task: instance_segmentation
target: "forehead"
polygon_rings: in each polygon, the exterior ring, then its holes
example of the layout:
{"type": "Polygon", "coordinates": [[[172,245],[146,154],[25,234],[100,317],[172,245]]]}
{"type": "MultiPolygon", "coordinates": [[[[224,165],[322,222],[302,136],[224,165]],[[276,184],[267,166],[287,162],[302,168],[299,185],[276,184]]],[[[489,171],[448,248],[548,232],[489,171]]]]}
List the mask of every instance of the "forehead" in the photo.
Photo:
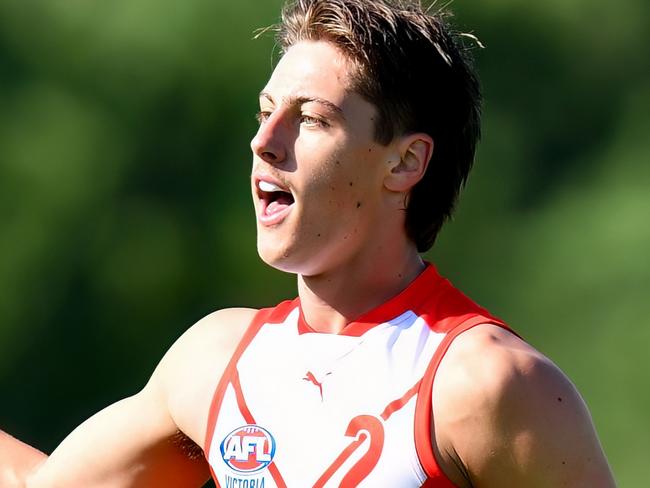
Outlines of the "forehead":
{"type": "Polygon", "coordinates": [[[331,43],[324,41],[301,41],[288,49],[274,70],[264,90],[275,98],[305,94],[324,98],[336,104],[342,104],[350,91],[350,75],[352,71],[352,64],[342,52],[331,43]]]}

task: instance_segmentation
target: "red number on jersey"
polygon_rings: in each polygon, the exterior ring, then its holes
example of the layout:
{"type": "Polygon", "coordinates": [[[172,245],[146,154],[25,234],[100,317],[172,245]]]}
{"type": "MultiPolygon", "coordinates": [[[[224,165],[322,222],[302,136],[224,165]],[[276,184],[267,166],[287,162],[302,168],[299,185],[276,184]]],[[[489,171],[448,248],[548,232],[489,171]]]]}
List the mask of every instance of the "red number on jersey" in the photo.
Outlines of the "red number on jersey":
{"type": "Polygon", "coordinates": [[[322,488],[350,456],[369,438],[370,444],[367,451],[351,468],[341,481],[340,488],[355,488],[374,469],[380,457],[384,443],[384,430],[382,422],[376,417],[368,415],[354,417],[349,424],[345,436],[356,438],[341,453],[328,468],[313,486],[313,488],[322,488]]]}

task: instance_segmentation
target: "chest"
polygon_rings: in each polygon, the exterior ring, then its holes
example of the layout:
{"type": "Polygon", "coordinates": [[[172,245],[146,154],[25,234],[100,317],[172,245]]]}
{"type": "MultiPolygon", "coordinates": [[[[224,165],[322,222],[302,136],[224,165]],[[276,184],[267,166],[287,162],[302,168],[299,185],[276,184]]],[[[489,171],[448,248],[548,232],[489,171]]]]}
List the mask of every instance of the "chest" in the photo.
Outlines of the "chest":
{"type": "Polygon", "coordinates": [[[286,324],[262,327],[243,352],[224,389],[217,413],[209,458],[213,473],[221,486],[246,487],[299,486],[329,487],[340,486],[421,486],[427,478],[418,459],[414,439],[415,417],[419,383],[441,339],[413,314],[408,312],[388,323],[379,325],[358,337],[321,334],[299,334],[289,319],[286,324]]]}

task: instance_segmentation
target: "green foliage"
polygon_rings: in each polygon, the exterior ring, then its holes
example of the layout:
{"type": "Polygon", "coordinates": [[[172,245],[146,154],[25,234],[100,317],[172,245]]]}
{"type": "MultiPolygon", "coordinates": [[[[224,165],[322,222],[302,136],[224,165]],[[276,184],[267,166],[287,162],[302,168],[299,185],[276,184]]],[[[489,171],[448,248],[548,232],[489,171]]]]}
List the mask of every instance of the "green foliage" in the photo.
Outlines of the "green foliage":
{"type": "MultiPolygon", "coordinates": [[[[202,315],[225,306],[262,306],[295,295],[293,279],[266,268],[255,255],[253,216],[247,181],[251,160],[248,142],[255,129],[256,96],[273,67],[273,39],[252,40],[254,30],[276,21],[280,2],[171,0],[78,1],[4,0],[0,5],[0,367],[2,427],[49,450],[74,426],[99,408],[140,388],[170,342],[202,315]]],[[[602,0],[556,0],[544,2],[492,0],[454,3],[459,29],[477,34],[487,49],[475,51],[485,90],[484,137],[475,169],[456,216],[428,257],[469,294],[509,322],[570,375],[586,398],[621,486],[642,486],[650,447],[650,380],[645,358],[650,340],[650,264],[647,257],[650,246],[650,152],[646,136],[650,129],[649,4],[644,0],[625,0],[615,6],[602,0]]]]}

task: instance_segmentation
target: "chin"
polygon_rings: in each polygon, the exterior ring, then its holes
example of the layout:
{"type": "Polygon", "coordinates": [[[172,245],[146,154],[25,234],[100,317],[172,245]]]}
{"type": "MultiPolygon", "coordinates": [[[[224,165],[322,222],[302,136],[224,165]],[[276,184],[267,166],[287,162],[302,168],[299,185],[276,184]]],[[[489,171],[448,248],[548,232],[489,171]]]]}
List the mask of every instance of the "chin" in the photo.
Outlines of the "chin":
{"type": "Polygon", "coordinates": [[[271,244],[267,241],[265,242],[258,238],[257,247],[257,251],[261,260],[268,265],[280,271],[291,273],[295,273],[290,263],[291,259],[290,258],[291,253],[286,249],[276,243],[271,244]]]}
{"type": "Polygon", "coordinates": [[[257,250],[258,254],[262,261],[273,268],[286,273],[308,276],[314,274],[317,267],[314,262],[313,255],[308,256],[301,256],[298,250],[292,250],[290,246],[285,247],[279,246],[269,245],[258,240],[257,250]]]}

